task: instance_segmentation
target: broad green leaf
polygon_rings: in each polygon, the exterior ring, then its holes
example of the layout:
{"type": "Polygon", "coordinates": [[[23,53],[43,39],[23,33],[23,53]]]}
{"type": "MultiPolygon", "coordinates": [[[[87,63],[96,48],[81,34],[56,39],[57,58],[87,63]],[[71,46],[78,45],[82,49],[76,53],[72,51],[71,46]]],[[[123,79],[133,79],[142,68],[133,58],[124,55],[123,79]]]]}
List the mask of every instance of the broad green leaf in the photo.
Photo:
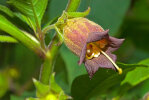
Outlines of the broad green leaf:
{"type": "Polygon", "coordinates": [[[14,17],[14,15],[12,11],[8,8],[6,6],[0,5],[0,11],[4,12],[5,13],[11,17],[14,17]]]}
{"type": "Polygon", "coordinates": [[[9,0],[8,4],[9,3],[19,10],[21,12],[27,17],[28,20],[28,17],[30,22],[31,20],[31,23],[35,25],[36,22],[36,25],[39,29],[40,27],[41,21],[44,14],[45,10],[47,6],[48,0],[9,0]]]}
{"type": "Polygon", "coordinates": [[[142,21],[149,22],[149,15],[148,10],[149,12],[148,8],[149,6],[148,5],[148,1],[146,0],[138,0],[138,1],[134,3],[134,5],[133,9],[132,9],[134,14],[132,16],[137,20],[142,20],[140,21],[144,22],[142,21]]]}
{"type": "Polygon", "coordinates": [[[38,41],[36,40],[35,39],[33,36],[29,35],[24,32],[23,32],[20,30],[10,22],[4,17],[1,15],[0,16],[0,30],[2,30],[7,33],[14,37],[15,38],[19,41],[20,41],[29,48],[35,51],[36,52],[42,51],[41,50],[40,45],[38,41]]]}
{"type": "Polygon", "coordinates": [[[125,77],[127,73],[128,72],[132,70],[137,67],[142,67],[140,66],[144,67],[144,65],[138,64],[121,64],[120,62],[119,66],[123,68],[123,73],[124,74],[120,75],[118,73],[111,70],[103,69],[99,69],[96,73],[92,80],[89,79],[88,75],[83,75],[76,78],[73,82],[71,90],[72,96],[74,99],[75,100],[90,100],[91,97],[98,95],[102,95],[104,93],[108,94],[107,93],[110,89],[111,88],[115,86],[119,86],[120,88],[120,84],[121,82],[125,77]]]}
{"type": "Polygon", "coordinates": [[[90,2],[89,6],[91,7],[91,11],[89,17],[87,17],[100,25],[105,29],[110,29],[110,34],[112,35],[116,35],[116,33],[117,33],[119,29],[121,24],[122,24],[124,17],[129,7],[131,1],[129,0],[90,0],[90,2]]]}
{"type": "Polygon", "coordinates": [[[0,35],[0,42],[15,43],[19,42],[18,41],[12,37],[10,36],[0,35]]]}
{"type": "Polygon", "coordinates": [[[144,65],[149,66],[149,58],[144,60],[143,60],[139,62],[139,64],[143,64],[144,65]]]}
{"type": "Polygon", "coordinates": [[[122,82],[121,84],[129,83],[130,84],[133,86],[134,86],[149,78],[149,65],[149,59],[147,59],[142,61],[138,64],[147,65],[148,65],[147,67],[139,67],[134,70],[133,70],[129,72],[128,73],[125,78],[122,82]]]}

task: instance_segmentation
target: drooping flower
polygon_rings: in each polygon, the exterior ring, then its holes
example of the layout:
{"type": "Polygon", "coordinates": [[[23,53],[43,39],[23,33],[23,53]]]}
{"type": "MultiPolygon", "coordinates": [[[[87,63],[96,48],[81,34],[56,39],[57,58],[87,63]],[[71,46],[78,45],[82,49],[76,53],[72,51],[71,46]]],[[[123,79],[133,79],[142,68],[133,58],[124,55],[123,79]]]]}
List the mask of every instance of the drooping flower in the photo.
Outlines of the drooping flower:
{"type": "Polygon", "coordinates": [[[119,48],[122,43],[123,43],[124,39],[119,39],[112,37],[108,35],[109,30],[105,30],[99,25],[85,18],[74,18],[72,19],[68,19],[66,23],[63,28],[64,36],[64,41],[68,48],[74,53],[78,56],[80,57],[80,59],[78,63],[80,66],[83,62],[85,65],[87,70],[90,77],[91,79],[94,74],[99,68],[106,68],[116,70],[121,74],[122,73],[122,69],[118,67],[115,63],[116,59],[116,55],[112,54],[112,52],[113,52],[119,48]]]}

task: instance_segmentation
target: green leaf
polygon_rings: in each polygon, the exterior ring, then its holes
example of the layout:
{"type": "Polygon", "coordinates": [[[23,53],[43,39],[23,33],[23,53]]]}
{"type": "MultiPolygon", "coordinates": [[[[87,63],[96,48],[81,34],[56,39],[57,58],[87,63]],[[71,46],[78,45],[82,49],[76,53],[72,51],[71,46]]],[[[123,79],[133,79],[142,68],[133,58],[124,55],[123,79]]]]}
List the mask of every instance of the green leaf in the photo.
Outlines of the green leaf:
{"type": "Polygon", "coordinates": [[[133,17],[137,20],[141,20],[143,22],[144,21],[145,22],[149,22],[149,18],[148,7],[148,1],[146,0],[138,0],[138,1],[134,3],[134,6],[132,10],[133,10],[133,17]]]}
{"type": "Polygon", "coordinates": [[[134,70],[133,70],[129,72],[128,73],[125,78],[121,83],[122,85],[126,83],[128,83],[132,85],[133,86],[134,86],[149,78],[149,59],[147,59],[142,61],[138,64],[148,65],[148,67],[139,67],[134,70]]]}
{"type": "Polygon", "coordinates": [[[36,31],[36,26],[33,20],[32,20],[28,17],[19,13],[15,13],[15,17],[16,16],[24,22],[27,23],[33,30],[35,34],[36,31]]]}
{"type": "Polygon", "coordinates": [[[90,4],[91,10],[90,14],[88,18],[96,22],[101,25],[104,29],[110,29],[110,34],[112,35],[116,35],[116,32],[117,34],[119,27],[120,29],[120,25],[121,25],[125,15],[130,5],[131,0],[90,0],[90,4]]]}
{"type": "Polygon", "coordinates": [[[14,37],[15,38],[19,41],[20,41],[29,48],[38,53],[40,52],[41,54],[42,51],[40,47],[40,44],[33,36],[21,31],[22,30],[20,30],[10,22],[4,17],[1,15],[0,16],[0,30],[2,30],[7,33],[14,37]]]}
{"type": "Polygon", "coordinates": [[[10,36],[0,35],[0,42],[4,42],[13,43],[17,43],[18,41],[12,37],[10,36]]]}
{"type": "Polygon", "coordinates": [[[9,0],[8,4],[9,3],[15,7],[27,17],[28,20],[28,18],[30,19],[27,21],[31,21],[31,22],[34,26],[36,22],[37,27],[40,27],[42,18],[44,14],[45,10],[47,6],[48,0],[9,0]]]}
{"type": "Polygon", "coordinates": [[[149,58],[144,60],[143,60],[139,62],[139,64],[143,64],[144,65],[149,66],[149,58]]]}
{"type": "Polygon", "coordinates": [[[75,100],[90,100],[90,98],[97,95],[101,95],[105,93],[106,93],[106,96],[109,90],[110,92],[110,88],[115,87],[113,86],[120,87],[120,86],[121,81],[125,78],[125,77],[127,73],[128,72],[132,70],[137,67],[142,67],[145,65],[137,64],[123,64],[119,63],[118,65],[123,68],[123,73],[124,74],[120,75],[112,70],[103,69],[99,69],[94,76],[92,80],[90,80],[88,75],[83,75],[76,78],[73,82],[71,90],[72,95],[74,99],[75,100]]]}
{"type": "Polygon", "coordinates": [[[4,12],[5,13],[11,17],[14,17],[14,15],[12,11],[8,8],[6,6],[0,5],[0,11],[4,12]]]}
{"type": "MultiPolygon", "coordinates": [[[[60,86],[59,87],[55,81],[55,77],[54,79],[55,75],[54,72],[51,76],[49,82],[50,80],[50,85],[46,85],[34,79],[33,80],[34,84],[36,88],[37,89],[36,94],[39,99],[40,100],[58,100],[56,99],[62,100],[66,100],[68,97],[63,91],[60,86]]],[[[26,99],[29,100],[33,100],[30,98],[26,99]]]]}

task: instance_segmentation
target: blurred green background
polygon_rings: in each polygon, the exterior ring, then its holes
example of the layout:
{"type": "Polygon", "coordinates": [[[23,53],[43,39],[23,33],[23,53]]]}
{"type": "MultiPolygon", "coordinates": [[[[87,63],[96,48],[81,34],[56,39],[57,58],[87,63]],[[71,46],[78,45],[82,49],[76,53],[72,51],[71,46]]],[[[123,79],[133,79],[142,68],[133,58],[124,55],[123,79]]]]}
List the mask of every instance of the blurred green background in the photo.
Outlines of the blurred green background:
{"type": "MultiPolygon", "coordinates": [[[[105,29],[110,29],[110,35],[120,38],[124,38],[126,39],[124,43],[119,50],[115,52],[117,54],[119,62],[130,63],[136,63],[144,59],[149,58],[149,0],[82,0],[78,11],[82,11],[86,10],[90,5],[91,11],[87,18],[99,24],[105,29]]],[[[30,96],[35,97],[35,87],[33,86],[32,79],[34,77],[38,79],[40,68],[42,61],[39,57],[30,50],[24,46],[20,44],[16,44],[0,43],[0,100],[9,100],[11,97],[11,100],[24,100],[24,97],[28,97],[30,96]]],[[[80,66],[77,65],[78,58],[73,54],[63,45],[60,50],[60,52],[56,62],[55,73],[56,71],[56,81],[64,90],[67,94],[71,94],[71,85],[73,81],[77,76],[82,75],[87,73],[85,69],[84,65],[80,66]]],[[[65,8],[68,1],[66,0],[49,0],[49,4],[43,19],[43,25],[54,18],[60,16],[62,12],[65,8]]],[[[127,93],[123,96],[122,100],[137,100],[143,97],[149,90],[149,79],[144,81],[140,84],[134,87],[127,93]]],[[[6,4],[6,0],[0,0],[0,5],[5,5],[11,8],[10,6],[6,4]]],[[[46,41],[48,42],[52,36],[51,33],[47,34],[46,41]]],[[[94,100],[99,100],[97,96],[91,99],[94,100]]],[[[0,31],[0,34],[4,34],[4,32],[0,31]]],[[[110,93],[109,98],[111,94],[110,93]]]]}

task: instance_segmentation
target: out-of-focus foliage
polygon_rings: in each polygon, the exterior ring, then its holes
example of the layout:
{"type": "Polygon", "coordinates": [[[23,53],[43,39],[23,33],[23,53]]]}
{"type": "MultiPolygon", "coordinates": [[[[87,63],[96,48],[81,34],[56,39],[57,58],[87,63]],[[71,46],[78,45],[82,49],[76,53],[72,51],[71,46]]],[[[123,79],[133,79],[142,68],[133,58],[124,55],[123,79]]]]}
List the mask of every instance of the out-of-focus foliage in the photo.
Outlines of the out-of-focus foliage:
{"type": "Polygon", "coordinates": [[[53,73],[50,78],[50,86],[48,85],[43,84],[35,79],[33,79],[34,85],[35,83],[36,91],[36,96],[39,98],[32,98],[32,97],[25,100],[63,100],[68,99],[68,96],[64,94],[64,91],[59,87],[55,81],[54,76],[56,75],[53,73]]]}
{"type": "MultiPolygon", "coordinates": [[[[77,100],[93,100],[106,99],[137,100],[141,99],[145,97],[149,91],[149,60],[145,58],[149,58],[149,39],[149,1],[147,0],[82,0],[80,7],[78,11],[82,11],[86,10],[90,5],[91,11],[88,17],[90,20],[94,21],[99,24],[106,29],[110,29],[110,35],[121,37],[126,39],[124,43],[120,49],[116,52],[115,52],[118,56],[118,61],[121,61],[125,63],[132,63],[130,64],[120,64],[118,65],[124,69],[124,73],[120,75],[113,71],[104,69],[100,69],[93,78],[94,79],[90,80],[85,69],[84,65],[78,66],[77,61],[80,59],[73,54],[63,45],[61,49],[58,57],[57,58],[56,65],[54,69],[56,73],[56,81],[66,93],[72,97],[77,100]]],[[[21,43],[13,44],[3,43],[4,41],[11,42],[15,42],[15,38],[10,37],[15,35],[20,41],[24,39],[32,38],[24,33],[22,30],[26,30],[28,32],[33,33],[33,31],[36,31],[35,24],[37,21],[44,26],[49,22],[51,23],[57,20],[57,16],[61,15],[67,4],[67,0],[25,0],[29,3],[26,4],[19,0],[10,0],[11,6],[6,3],[6,0],[0,0],[0,52],[0,99],[5,100],[23,100],[28,97],[35,97],[35,91],[32,80],[32,76],[38,79],[41,62],[42,62],[40,58],[36,56],[33,52],[20,44],[21,43]],[[18,74],[16,78],[10,74],[16,71],[18,74]],[[10,34],[4,38],[1,38],[2,35],[6,35],[5,32],[10,34]],[[10,71],[12,67],[16,68],[15,71],[10,71]],[[22,15],[17,12],[21,11],[22,15]],[[17,9],[13,9],[15,5],[17,9]],[[34,19],[36,14],[37,19],[34,19]],[[46,9],[46,5],[49,7],[46,9]],[[11,12],[15,10],[15,13],[11,12]],[[18,30],[18,26],[21,30],[18,30]],[[12,96],[9,98],[10,94],[12,96]],[[16,26],[12,25],[15,24],[16,26]]],[[[35,43],[30,40],[25,44],[30,46],[32,45],[38,46],[38,41],[35,43]]],[[[53,30],[47,34],[46,40],[49,41],[53,35],[53,30]]],[[[54,97],[52,94],[48,97],[54,97]]],[[[29,99],[32,100],[39,100],[37,99],[29,99]]]]}

